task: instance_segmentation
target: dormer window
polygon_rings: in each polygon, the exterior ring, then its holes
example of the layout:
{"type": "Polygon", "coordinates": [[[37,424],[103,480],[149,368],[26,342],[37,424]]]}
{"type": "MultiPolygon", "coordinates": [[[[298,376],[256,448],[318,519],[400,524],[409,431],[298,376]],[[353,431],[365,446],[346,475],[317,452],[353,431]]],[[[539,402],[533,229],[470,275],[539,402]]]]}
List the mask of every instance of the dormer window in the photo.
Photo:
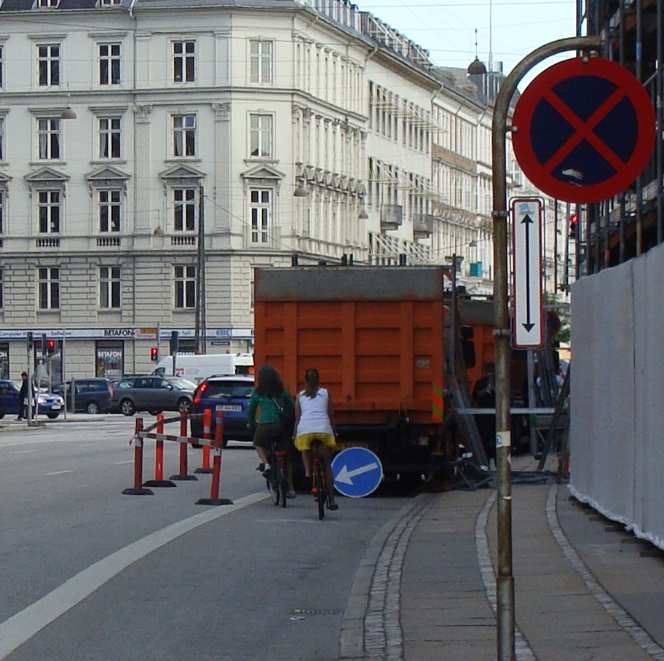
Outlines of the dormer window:
{"type": "Polygon", "coordinates": [[[59,0],[37,0],[37,8],[57,8],[59,3],[59,0]]]}
{"type": "Polygon", "coordinates": [[[99,0],[99,6],[102,7],[109,7],[118,6],[121,4],[121,0],[99,0]]]}

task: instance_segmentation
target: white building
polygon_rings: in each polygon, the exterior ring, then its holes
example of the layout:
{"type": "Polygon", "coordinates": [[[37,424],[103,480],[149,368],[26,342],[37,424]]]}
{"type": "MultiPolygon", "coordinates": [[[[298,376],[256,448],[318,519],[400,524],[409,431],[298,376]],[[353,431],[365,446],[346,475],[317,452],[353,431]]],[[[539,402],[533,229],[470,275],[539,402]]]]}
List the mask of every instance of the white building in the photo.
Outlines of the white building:
{"type": "Polygon", "coordinates": [[[250,0],[240,5],[202,0],[134,0],[130,4],[107,0],[0,0],[0,196],[2,288],[1,375],[16,378],[26,365],[25,335],[34,332],[38,352],[42,332],[58,340],[53,379],[62,374],[64,352],[67,377],[148,371],[150,350],[160,327],[162,352],[171,330],[180,330],[182,349],[193,349],[198,214],[204,212],[206,260],[207,344],[210,351],[245,350],[251,347],[253,267],[268,264],[289,264],[294,254],[303,262],[340,259],[346,253],[365,263],[377,255],[369,236],[386,236],[385,206],[393,202],[403,207],[395,236],[416,254],[416,223],[426,222],[430,181],[430,102],[437,85],[428,73],[426,54],[405,38],[393,39],[395,33],[347,2],[332,0],[307,5],[287,0],[250,0]],[[382,129],[370,91],[391,94],[393,135],[382,129]],[[394,179],[394,183],[368,198],[370,158],[394,179]],[[61,118],[70,106],[77,118],[61,118]]]}

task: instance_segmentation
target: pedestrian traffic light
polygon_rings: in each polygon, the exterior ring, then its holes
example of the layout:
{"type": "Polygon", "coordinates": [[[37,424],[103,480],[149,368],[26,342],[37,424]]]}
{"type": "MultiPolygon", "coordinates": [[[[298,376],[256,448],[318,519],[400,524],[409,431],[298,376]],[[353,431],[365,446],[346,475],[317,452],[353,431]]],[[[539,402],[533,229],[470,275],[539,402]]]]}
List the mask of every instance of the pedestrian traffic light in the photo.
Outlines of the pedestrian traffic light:
{"type": "Polygon", "coordinates": [[[51,356],[55,353],[56,349],[56,340],[51,338],[52,339],[47,339],[46,344],[46,355],[51,356]]]}
{"type": "Polygon", "coordinates": [[[578,224],[578,215],[575,213],[570,216],[569,236],[572,238],[576,238],[577,234],[578,224]]]}
{"type": "Polygon", "coordinates": [[[150,350],[150,357],[151,361],[156,362],[159,360],[159,351],[158,347],[151,347],[150,350]]]}

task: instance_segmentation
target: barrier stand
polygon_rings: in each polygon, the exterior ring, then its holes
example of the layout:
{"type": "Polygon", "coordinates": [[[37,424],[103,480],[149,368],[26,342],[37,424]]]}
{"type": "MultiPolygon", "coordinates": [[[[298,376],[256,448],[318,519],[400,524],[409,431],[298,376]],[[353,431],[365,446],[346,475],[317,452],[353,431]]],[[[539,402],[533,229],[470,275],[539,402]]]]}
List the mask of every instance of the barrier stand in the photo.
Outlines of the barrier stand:
{"type": "Polygon", "coordinates": [[[219,498],[220,485],[221,481],[222,447],[223,441],[223,413],[220,407],[216,407],[215,418],[216,422],[214,440],[214,450],[213,469],[210,494],[210,498],[202,498],[195,502],[198,505],[227,505],[234,504],[232,500],[225,498],[219,498]]]}
{"type": "MultiPolygon", "coordinates": [[[[123,495],[153,495],[153,491],[142,486],[143,449],[143,438],[134,437],[134,487],[123,490],[123,495]]],[[[143,418],[136,418],[135,425],[135,433],[138,434],[142,432],[143,428],[143,418]]]]}
{"type": "MultiPolygon", "coordinates": [[[[160,439],[156,440],[155,459],[155,470],[154,479],[146,481],[143,486],[150,487],[174,487],[177,485],[170,480],[165,480],[163,475],[164,453],[164,441],[160,439]]],[[[164,433],[164,418],[163,414],[158,414],[156,420],[156,433],[163,435],[164,433]]]]}
{"type": "MultiPolygon", "coordinates": [[[[210,465],[210,447],[204,444],[202,452],[202,466],[193,471],[198,474],[209,474],[213,472],[213,470],[210,465]]],[[[203,413],[203,439],[211,439],[211,425],[212,417],[210,409],[205,409],[203,413]]]]}
{"type": "Polygon", "coordinates": [[[180,412],[180,436],[182,440],[179,443],[179,473],[170,477],[171,480],[180,481],[194,481],[198,479],[195,475],[188,474],[188,452],[187,429],[188,420],[186,412],[180,412]]]}

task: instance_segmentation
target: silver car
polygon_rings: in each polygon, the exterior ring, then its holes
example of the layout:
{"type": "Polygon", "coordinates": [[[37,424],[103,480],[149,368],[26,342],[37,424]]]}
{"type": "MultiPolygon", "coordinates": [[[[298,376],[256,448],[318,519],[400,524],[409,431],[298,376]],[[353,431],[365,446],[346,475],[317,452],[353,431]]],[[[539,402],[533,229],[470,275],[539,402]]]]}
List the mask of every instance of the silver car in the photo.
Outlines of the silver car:
{"type": "Polygon", "coordinates": [[[154,415],[164,410],[173,411],[189,411],[192,404],[193,394],[196,387],[194,383],[179,377],[138,376],[123,379],[116,383],[114,389],[114,409],[119,409],[123,414],[128,416],[132,415],[137,411],[148,411],[154,415]]]}

